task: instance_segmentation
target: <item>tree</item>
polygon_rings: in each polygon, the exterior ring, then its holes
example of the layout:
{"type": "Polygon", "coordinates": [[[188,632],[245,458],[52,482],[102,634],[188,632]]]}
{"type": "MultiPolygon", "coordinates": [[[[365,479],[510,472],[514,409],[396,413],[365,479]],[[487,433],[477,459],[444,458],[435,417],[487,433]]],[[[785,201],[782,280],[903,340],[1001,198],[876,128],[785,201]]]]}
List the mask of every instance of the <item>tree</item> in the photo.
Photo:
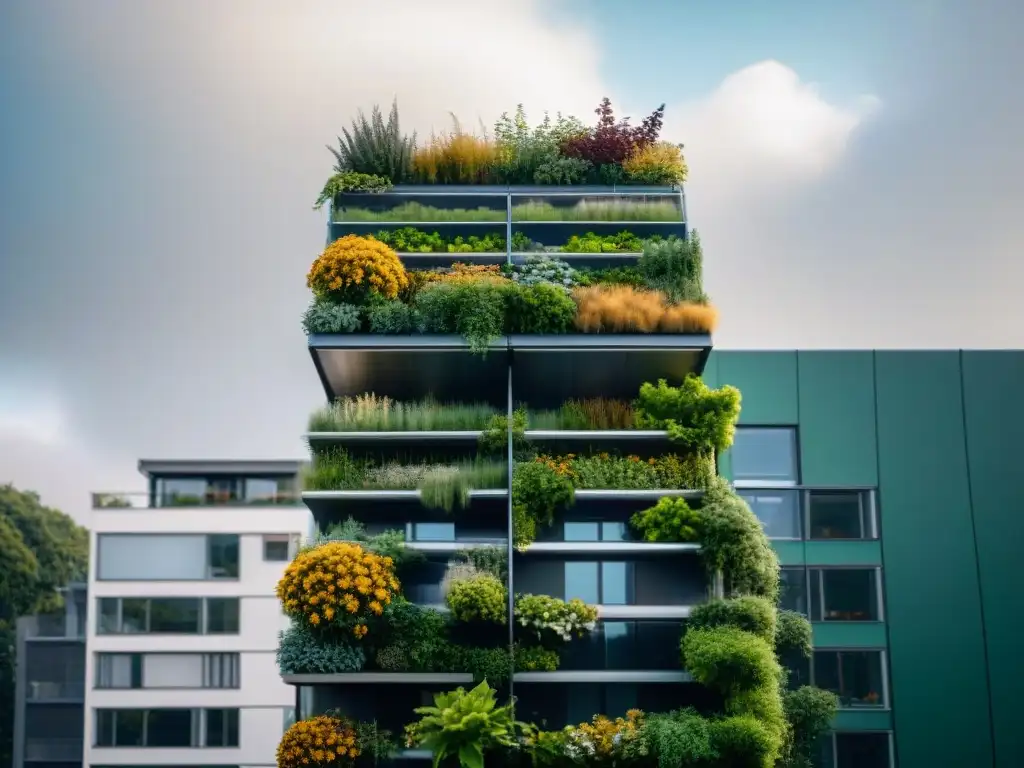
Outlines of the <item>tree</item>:
{"type": "Polygon", "coordinates": [[[21,616],[55,610],[62,605],[62,596],[58,590],[73,580],[85,578],[88,559],[88,532],[62,512],[43,505],[35,492],[17,490],[10,484],[0,485],[0,765],[10,764],[12,744],[16,621],[21,616]]]}

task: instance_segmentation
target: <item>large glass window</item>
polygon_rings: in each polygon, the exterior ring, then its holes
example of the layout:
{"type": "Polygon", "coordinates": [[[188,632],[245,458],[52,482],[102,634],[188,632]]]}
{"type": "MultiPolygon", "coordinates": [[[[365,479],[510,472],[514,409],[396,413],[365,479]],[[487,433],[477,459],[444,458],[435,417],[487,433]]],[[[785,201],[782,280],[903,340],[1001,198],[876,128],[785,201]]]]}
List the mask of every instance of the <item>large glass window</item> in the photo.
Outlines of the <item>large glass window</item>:
{"type": "Polygon", "coordinates": [[[207,577],[213,579],[237,579],[239,575],[239,536],[235,534],[216,534],[208,536],[209,562],[207,577]]]}
{"type": "Polygon", "coordinates": [[[217,709],[161,708],[157,709],[96,709],[95,747],[237,747],[239,743],[239,709],[217,709]]]}
{"type": "Polygon", "coordinates": [[[98,634],[132,634],[143,633],[166,634],[237,634],[239,630],[239,598],[199,598],[99,598],[99,616],[98,634]]]}
{"type": "Polygon", "coordinates": [[[873,568],[810,568],[811,621],[882,621],[878,570],[873,568]]]}
{"type": "Polygon", "coordinates": [[[795,490],[746,490],[738,493],[747,503],[764,528],[766,534],[769,538],[784,539],[800,539],[802,535],[801,529],[799,492],[795,490]]]}
{"type": "Polygon", "coordinates": [[[807,615],[807,571],[802,567],[782,567],[780,571],[780,607],[807,615]]]}
{"type": "Polygon", "coordinates": [[[877,537],[872,516],[871,496],[866,492],[856,491],[821,491],[815,490],[808,493],[809,539],[872,539],[877,537]]]}
{"type": "Polygon", "coordinates": [[[96,687],[104,689],[117,688],[135,689],[150,688],[239,688],[240,655],[236,653],[98,653],[97,657],[96,674],[96,687]]]}
{"type": "Polygon", "coordinates": [[[101,580],[157,581],[178,580],[199,580],[223,578],[238,578],[239,560],[239,536],[233,534],[201,535],[154,534],[98,534],[97,539],[98,564],[96,577],[101,580]]]}
{"type": "Polygon", "coordinates": [[[731,452],[733,477],[736,484],[796,485],[799,481],[796,429],[789,427],[742,427],[737,429],[731,452]]]}
{"type": "Polygon", "coordinates": [[[211,634],[238,634],[240,627],[240,602],[238,598],[206,598],[206,633],[211,634]]]}
{"type": "Polygon", "coordinates": [[[206,735],[205,746],[212,747],[237,747],[239,743],[239,709],[205,709],[206,723],[206,735]]]}
{"type": "Polygon", "coordinates": [[[585,602],[593,604],[624,605],[632,604],[633,581],[632,576],[632,563],[613,561],[599,562],[587,562],[567,561],[565,565],[565,599],[579,598],[585,602]]]}
{"type": "Polygon", "coordinates": [[[815,650],[813,659],[814,683],[817,687],[831,691],[839,696],[842,707],[883,707],[887,705],[885,694],[883,655],[879,650],[815,650]]]}
{"type": "Polygon", "coordinates": [[[202,624],[202,601],[198,598],[161,598],[149,600],[149,618],[148,631],[152,633],[169,634],[197,634],[201,632],[202,624]]]}
{"type": "Polygon", "coordinates": [[[600,602],[599,574],[599,564],[595,562],[577,562],[571,561],[565,563],[565,600],[577,598],[589,604],[596,604],[600,602]]]}
{"type": "MultiPolygon", "coordinates": [[[[834,768],[888,768],[892,765],[891,744],[891,734],[887,732],[841,732],[833,734],[834,746],[834,768]]],[[[833,763],[828,763],[829,768],[833,768],[833,763]]]]}
{"type": "Polygon", "coordinates": [[[624,541],[629,540],[628,529],[625,522],[611,521],[570,521],[564,523],[563,534],[563,540],[568,541],[592,542],[601,541],[624,541]]]}
{"type": "Polygon", "coordinates": [[[455,523],[443,522],[422,522],[424,523],[413,523],[413,539],[416,541],[436,541],[451,542],[456,540],[455,523]]]}

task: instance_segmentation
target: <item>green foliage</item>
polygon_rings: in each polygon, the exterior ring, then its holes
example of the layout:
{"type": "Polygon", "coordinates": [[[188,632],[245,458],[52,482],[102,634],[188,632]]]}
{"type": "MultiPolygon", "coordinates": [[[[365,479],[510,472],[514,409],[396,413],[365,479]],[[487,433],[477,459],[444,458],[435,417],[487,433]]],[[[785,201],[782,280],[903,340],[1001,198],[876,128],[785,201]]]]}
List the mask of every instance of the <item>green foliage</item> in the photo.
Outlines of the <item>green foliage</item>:
{"type": "Polygon", "coordinates": [[[358,489],[364,487],[366,476],[364,463],[357,460],[342,448],[333,447],[317,451],[313,456],[310,465],[303,468],[302,477],[303,488],[307,490],[327,490],[358,489]]]}
{"type": "Polygon", "coordinates": [[[360,757],[367,762],[371,761],[374,765],[390,760],[399,749],[399,743],[391,731],[379,728],[377,722],[360,722],[355,724],[357,743],[361,753],[360,757]]]}
{"type": "Polygon", "coordinates": [[[731,595],[751,594],[765,597],[772,601],[777,600],[779,589],[779,566],[778,559],[760,523],[744,501],[721,478],[715,478],[705,492],[701,510],[702,523],[701,544],[701,556],[710,577],[722,571],[726,594],[731,595]]]}
{"type": "Polygon", "coordinates": [[[351,645],[322,633],[315,633],[305,625],[293,624],[289,629],[279,634],[279,646],[277,650],[277,664],[282,674],[328,674],[362,671],[366,661],[365,650],[357,645],[351,645]]]}
{"type": "Polygon", "coordinates": [[[484,754],[489,748],[512,747],[516,744],[515,723],[512,718],[510,706],[498,707],[494,690],[484,681],[470,691],[460,687],[453,692],[436,694],[433,706],[419,707],[414,711],[422,718],[407,729],[407,736],[412,743],[433,753],[433,766],[437,768],[447,757],[457,757],[462,768],[484,768],[484,754]]]}
{"type": "Polygon", "coordinates": [[[497,162],[493,170],[498,182],[508,184],[573,184],[582,182],[590,168],[589,163],[559,156],[559,145],[574,136],[586,133],[587,129],[577,118],[558,115],[554,121],[546,114],[539,125],[531,129],[527,121],[524,109],[520,103],[513,117],[504,112],[495,124],[493,133],[497,154],[497,162]]]}
{"type": "Polygon", "coordinates": [[[575,489],[627,489],[634,490],[649,489],[691,489],[704,487],[711,481],[713,474],[713,465],[706,456],[695,454],[683,456],[669,454],[644,460],[637,456],[614,456],[607,453],[589,456],[576,456],[572,455],[553,457],[541,456],[540,460],[553,466],[570,477],[575,489]]]}
{"type": "Polygon", "coordinates": [[[464,336],[473,352],[486,353],[489,344],[504,334],[507,297],[512,284],[504,281],[474,280],[441,282],[426,285],[416,295],[416,306],[422,314],[427,332],[436,333],[456,333],[464,336]]]}
{"type": "Polygon", "coordinates": [[[616,234],[604,236],[589,232],[582,235],[572,235],[561,250],[567,253],[609,253],[628,252],[633,253],[642,251],[643,241],[637,236],[627,231],[623,231],[616,234]]]}
{"type": "Polygon", "coordinates": [[[703,257],[698,233],[694,230],[687,238],[671,237],[661,241],[650,240],[643,243],[643,254],[637,262],[637,267],[647,285],[651,288],[662,291],[674,302],[693,302],[702,303],[708,301],[703,289],[703,257]]]}
{"type": "Polygon", "coordinates": [[[516,282],[522,285],[531,286],[541,284],[549,284],[558,286],[565,292],[576,283],[576,270],[563,260],[546,253],[539,253],[526,256],[523,263],[511,267],[511,278],[516,282]]]}
{"type": "Polygon", "coordinates": [[[387,300],[370,306],[367,311],[370,332],[377,334],[404,334],[421,333],[424,328],[423,320],[417,309],[397,300],[387,300]]]}
{"type": "Polygon", "coordinates": [[[469,473],[461,471],[458,467],[435,467],[426,473],[419,484],[422,504],[429,509],[440,509],[449,512],[456,508],[465,508],[469,506],[470,492],[473,488],[472,478],[469,473]]]}
{"type": "Polygon", "coordinates": [[[358,543],[366,550],[392,559],[397,570],[422,562],[425,558],[423,554],[405,546],[405,534],[402,530],[394,529],[371,535],[366,533],[365,526],[350,516],[345,521],[330,526],[326,531],[318,533],[308,547],[314,547],[330,541],[344,541],[358,543]]]}
{"type": "Polygon", "coordinates": [[[557,651],[539,646],[526,646],[517,645],[514,649],[515,671],[541,671],[546,672],[558,670],[560,659],[557,651]]]}
{"type": "Polygon", "coordinates": [[[678,206],[669,201],[655,201],[620,199],[605,200],[601,199],[585,199],[571,206],[555,205],[543,200],[532,200],[516,204],[512,209],[512,220],[517,222],[532,221],[582,221],[586,222],[603,221],[681,222],[681,212],[678,206]]]}
{"type": "Polygon", "coordinates": [[[567,601],[548,595],[523,594],[516,596],[514,604],[515,623],[532,639],[548,645],[558,645],[585,636],[595,628],[598,617],[597,609],[576,598],[567,601]]]}
{"type": "Polygon", "coordinates": [[[791,610],[779,609],[777,613],[776,633],[774,640],[777,655],[781,657],[789,653],[796,653],[805,658],[810,658],[812,654],[812,630],[810,622],[802,615],[791,610]]]}
{"type": "Polygon", "coordinates": [[[748,691],[778,683],[779,667],[772,648],[766,641],[747,632],[728,626],[721,626],[713,628],[687,629],[682,641],[683,664],[696,681],[713,689],[727,697],[735,697],[748,691]]]}
{"type": "Polygon", "coordinates": [[[787,748],[785,758],[782,762],[783,768],[811,768],[814,764],[813,756],[816,744],[822,735],[829,730],[838,708],[839,702],[835,694],[810,686],[803,686],[794,691],[787,691],[783,698],[785,715],[789,728],[787,748]]]}
{"type": "Polygon", "coordinates": [[[754,717],[747,715],[738,715],[714,720],[710,724],[710,735],[712,748],[717,754],[718,765],[730,768],[772,768],[778,751],[777,738],[771,727],[754,717]]]}
{"type": "Polygon", "coordinates": [[[556,411],[545,411],[533,412],[530,416],[531,427],[539,429],[574,430],[583,430],[598,429],[603,430],[632,429],[635,425],[635,417],[631,404],[622,400],[598,397],[579,400],[574,399],[566,402],[556,411]]]}
{"type": "Polygon", "coordinates": [[[507,584],[508,574],[508,553],[506,549],[496,546],[486,546],[456,551],[452,562],[462,562],[470,564],[479,571],[491,574],[507,584]]]}
{"type": "Polygon", "coordinates": [[[309,419],[308,430],[312,432],[357,431],[409,431],[478,430],[486,428],[497,411],[493,406],[483,403],[441,403],[431,398],[413,402],[402,402],[370,394],[340,398],[333,403],[314,412],[309,419]]]}
{"type": "Polygon", "coordinates": [[[713,390],[698,376],[688,375],[679,387],[670,386],[661,378],[656,385],[644,382],[634,405],[637,427],[643,429],[667,429],[669,438],[693,450],[708,450],[725,451],[732,443],[740,410],[740,392],[734,387],[727,385],[713,390]]]}
{"type": "Polygon", "coordinates": [[[507,602],[508,597],[504,582],[490,574],[479,574],[472,577],[457,581],[453,583],[446,597],[446,603],[456,621],[469,622],[490,622],[498,624],[507,624],[508,607],[507,602]]]}
{"type": "Polygon", "coordinates": [[[692,509],[683,497],[663,497],[652,507],[634,514],[631,518],[630,523],[642,536],[644,540],[654,542],[693,542],[698,540],[700,517],[699,511],[692,509]]]}
{"type": "Polygon", "coordinates": [[[721,627],[731,627],[748,632],[772,644],[776,643],[776,610],[774,605],[764,597],[742,596],[736,598],[710,601],[694,608],[687,622],[688,631],[721,627]]]}
{"type": "Polygon", "coordinates": [[[324,333],[328,334],[357,332],[361,326],[361,313],[360,308],[354,305],[345,303],[336,303],[324,298],[316,297],[302,316],[302,326],[306,334],[324,333]]]}
{"type": "Polygon", "coordinates": [[[441,208],[414,201],[410,201],[380,210],[373,210],[357,207],[335,208],[333,217],[334,221],[399,222],[466,222],[487,221],[506,222],[507,212],[503,205],[501,209],[482,207],[473,209],[455,208],[441,208]]]}
{"type": "Polygon", "coordinates": [[[446,237],[437,232],[428,232],[412,227],[403,227],[396,229],[378,231],[373,237],[398,252],[421,253],[486,253],[503,252],[507,249],[504,235],[492,232],[483,235],[446,237]]]}
{"type": "Polygon", "coordinates": [[[564,288],[554,284],[542,282],[534,285],[518,285],[508,295],[510,329],[512,333],[537,334],[562,334],[573,330],[576,313],[576,304],[564,288]]]}
{"type": "Polygon", "coordinates": [[[682,766],[692,766],[717,765],[718,754],[712,745],[712,724],[693,709],[684,709],[675,712],[649,714],[645,720],[643,733],[650,755],[656,759],[658,768],[678,768],[682,766]]]}
{"type": "Polygon", "coordinates": [[[637,267],[629,266],[620,266],[600,269],[592,268],[583,268],[577,269],[576,281],[582,286],[599,285],[624,285],[639,288],[646,288],[646,281],[637,267]]]}
{"type": "Polygon", "coordinates": [[[338,150],[328,146],[336,161],[334,170],[340,174],[351,171],[383,177],[397,184],[411,176],[412,157],[416,141],[415,133],[410,137],[403,134],[400,128],[397,104],[395,99],[386,124],[378,106],[374,106],[369,119],[360,111],[352,123],[351,130],[343,129],[342,137],[338,137],[338,150]]]}
{"type": "Polygon", "coordinates": [[[392,185],[390,180],[376,175],[353,172],[341,172],[333,175],[328,179],[313,206],[314,210],[320,210],[327,201],[335,201],[338,196],[345,193],[380,193],[388,191],[392,185]]]}
{"type": "Polygon", "coordinates": [[[514,541],[516,547],[523,548],[535,539],[538,525],[551,525],[556,510],[572,505],[574,501],[574,491],[572,482],[566,475],[560,475],[553,467],[541,462],[516,462],[513,470],[512,491],[514,541]]]}
{"type": "MultiPolygon", "coordinates": [[[[492,416],[490,422],[482,432],[478,441],[479,448],[481,455],[498,456],[506,456],[508,449],[508,416],[500,414],[492,416]]],[[[527,424],[527,411],[522,408],[518,408],[513,412],[512,421],[512,447],[514,456],[526,456],[531,450],[531,446],[525,435],[527,424]]]]}

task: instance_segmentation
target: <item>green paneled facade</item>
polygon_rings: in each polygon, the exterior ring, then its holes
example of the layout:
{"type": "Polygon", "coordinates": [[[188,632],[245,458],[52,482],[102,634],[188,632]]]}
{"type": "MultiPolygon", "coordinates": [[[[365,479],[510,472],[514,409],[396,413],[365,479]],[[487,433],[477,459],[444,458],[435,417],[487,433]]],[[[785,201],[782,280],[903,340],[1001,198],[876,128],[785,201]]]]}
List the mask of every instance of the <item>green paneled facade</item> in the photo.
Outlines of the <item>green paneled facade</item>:
{"type": "MultiPolygon", "coordinates": [[[[814,540],[812,524],[800,536],[775,541],[783,567],[806,570],[809,582],[836,568],[881,566],[883,602],[879,621],[814,620],[815,651],[883,650],[887,679],[884,705],[843,707],[835,723],[837,733],[892,731],[896,764],[903,768],[1018,768],[1024,765],[1024,730],[1020,726],[1020,695],[1024,688],[1024,620],[1022,616],[1024,520],[1024,351],[817,351],[757,352],[715,351],[705,373],[710,384],[735,384],[743,393],[742,427],[796,427],[798,436],[799,489],[873,489],[876,540],[814,540]]],[[[731,477],[733,456],[722,456],[721,473],[731,477]]]]}

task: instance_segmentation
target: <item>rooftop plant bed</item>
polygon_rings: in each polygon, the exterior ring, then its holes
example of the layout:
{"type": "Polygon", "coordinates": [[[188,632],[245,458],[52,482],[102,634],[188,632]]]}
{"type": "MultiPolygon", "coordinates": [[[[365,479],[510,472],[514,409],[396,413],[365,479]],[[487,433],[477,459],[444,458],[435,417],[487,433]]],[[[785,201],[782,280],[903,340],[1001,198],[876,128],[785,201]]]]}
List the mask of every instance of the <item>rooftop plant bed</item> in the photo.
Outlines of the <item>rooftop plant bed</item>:
{"type": "Polygon", "coordinates": [[[688,171],[679,145],[661,140],[664,104],[633,127],[627,118],[616,120],[610,100],[605,97],[595,111],[598,119],[593,127],[572,116],[546,117],[532,128],[521,105],[513,117],[503,113],[489,136],[469,133],[455,119],[451,130],[422,140],[401,130],[397,102],[393,104],[387,119],[376,105],[369,116],[359,113],[348,129],[343,129],[336,148],[328,147],[335,158],[334,175],[328,179],[316,203],[317,208],[347,192],[385,192],[393,183],[469,185],[506,184],[550,185],[615,184],[664,186],[684,183],[688,171]]]}
{"type": "Polygon", "coordinates": [[[316,298],[302,320],[306,333],[457,334],[464,336],[472,350],[483,353],[502,334],[621,333],[707,334],[713,330],[718,315],[703,293],[700,244],[696,236],[646,243],[636,270],[644,285],[617,282],[621,272],[612,272],[614,282],[602,282],[599,273],[579,274],[565,262],[543,256],[501,270],[495,265],[459,265],[440,270],[407,270],[393,249],[376,239],[349,235],[330,244],[312,265],[306,279],[316,298]]]}
{"type": "MultiPolygon", "coordinates": [[[[544,200],[535,200],[514,204],[511,214],[513,222],[630,222],[682,222],[682,209],[670,200],[603,199],[587,199],[568,205],[556,205],[544,200]]],[[[379,206],[374,208],[352,206],[336,207],[332,213],[332,220],[341,222],[507,222],[508,213],[505,207],[445,208],[428,205],[415,201],[407,201],[388,207],[379,206]]]]}

